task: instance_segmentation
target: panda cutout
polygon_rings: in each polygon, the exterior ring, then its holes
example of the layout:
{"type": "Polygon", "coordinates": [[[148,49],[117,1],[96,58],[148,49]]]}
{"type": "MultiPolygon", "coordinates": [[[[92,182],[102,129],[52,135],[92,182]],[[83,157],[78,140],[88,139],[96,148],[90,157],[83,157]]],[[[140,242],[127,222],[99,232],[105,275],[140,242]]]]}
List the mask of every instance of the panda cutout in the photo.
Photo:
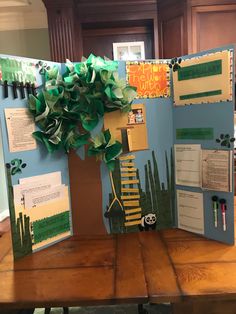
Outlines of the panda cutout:
{"type": "Polygon", "coordinates": [[[154,230],[155,230],[156,226],[156,220],[157,222],[156,214],[151,213],[149,214],[148,214],[144,216],[142,216],[140,225],[139,226],[140,231],[144,231],[142,230],[148,231],[149,229],[154,230]]]}

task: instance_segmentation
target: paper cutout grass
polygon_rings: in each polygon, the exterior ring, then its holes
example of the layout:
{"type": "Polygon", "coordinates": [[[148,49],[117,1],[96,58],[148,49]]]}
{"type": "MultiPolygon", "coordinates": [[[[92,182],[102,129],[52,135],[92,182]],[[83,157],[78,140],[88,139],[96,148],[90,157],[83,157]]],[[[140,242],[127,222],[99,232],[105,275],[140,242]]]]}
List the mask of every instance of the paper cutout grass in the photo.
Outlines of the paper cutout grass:
{"type": "Polygon", "coordinates": [[[14,200],[13,189],[11,177],[11,170],[8,165],[6,168],[8,189],[9,207],[11,219],[11,223],[12,241],[13,246],[14,256],[16,259],[32,253],[32,239],[30,229],[30,217],[26,215],[24,215],[21,212],[17,218],[15,212],[14,200]]]}
{"type": "MultiPolygon", "coordinates": [[[[150,213],[156,214],[157,218],[157,222],[156,229],[161,229],[171,227],[173,227],[175,223],[175,201],[174,178],[174,164],[171,150],[171,159],[170,168],[168,160],[167,153],[165,153],[167,186],[162,182],[160,180],[156,156],[154,150],[152,153],[152,161],[150,160],[144,165],[145,173],[145,191],[139,182],[136,186],[130,184],[129,188],[133,188],[137,187],[140,198],[140,206],[142,210],[141,212],[143,216],[150,213]]],[[[120,206],[119,207],[116,202],[108,214],[107,210],[104,215],[108,218],[110,231],[112,233],[118,233],[135,232],[139,231],[138,225],[127,227],[125,227],[125,215],[120,206]]],[[[112,176],[117,196],[120,201],[122,196],[121,187],[121,178],[120,163],[117,159],[112,176]]],[[[109,195],[109,205],[113,200],[113,196],[111,192],[109,195]]],[[[137,168],[137,178],[140,183],[139,172],[137,168]]],[[[109,206],[108,204],[107,209],[108,211],[109,206]]]]}

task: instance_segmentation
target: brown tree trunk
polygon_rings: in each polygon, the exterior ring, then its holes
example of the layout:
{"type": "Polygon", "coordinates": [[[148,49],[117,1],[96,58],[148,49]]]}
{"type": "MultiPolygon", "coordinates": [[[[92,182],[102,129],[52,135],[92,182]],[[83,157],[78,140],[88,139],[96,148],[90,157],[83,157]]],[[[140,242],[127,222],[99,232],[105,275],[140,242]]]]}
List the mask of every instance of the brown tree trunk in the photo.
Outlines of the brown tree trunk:
{"type": "Polygon", "coordinates": [[[79,156],[74,152],[69,153],[69,166],[70,182],[71,200],[73,224],[73,228],[74,234],[83,234],[94,235],[105,234],[107,233],[104,224],[103,220],[102,207],[102,187],[100,175],[100,162],[96,161],[94,157],[88,157],[87,156],[85,160],[81,160],[79,156]]]}

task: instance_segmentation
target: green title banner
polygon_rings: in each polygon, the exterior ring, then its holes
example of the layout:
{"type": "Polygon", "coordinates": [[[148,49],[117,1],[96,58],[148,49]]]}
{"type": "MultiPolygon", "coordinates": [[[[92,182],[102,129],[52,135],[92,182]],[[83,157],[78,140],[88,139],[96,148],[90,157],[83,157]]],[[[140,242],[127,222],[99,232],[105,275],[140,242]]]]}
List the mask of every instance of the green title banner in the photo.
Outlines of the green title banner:
{"type": "Polygon", "coordinates": [[[10,83],[14,81],[26,83],[28,82],[31,83],[36,83],[36,68],[34,64],[30,62],[17,60],[15,59],[4,58],[0,58],[0,80],[3,81],[7,80],[9,84],[10,83]]]}
{"type": "Polygon", "coordinates": [[[176,139],[183,140],[213,140],[214,138],[214,132],[213,128],[183,128],[179,129],[176,129],[176,139]]]}
{"type": "Polygon", "coordinates": [[[199,98],[213,96],[220,95],[222,94],[222,90],[215,90],[213,91],[208,91],[197,93],[183,95],[179,96],[179,99],[182,100],[194,99],[199,98]]]}
{"type": "Polygon", "coordinates": [[[40,220],[36,221],[32,223],[33,227],[34,240],[34,244],[38,243],[56,236],[57,235],[65,232],[70,231],[70,220],[69,211],[68,211],[40,220]]]}
{"type": "Polygon", "coordinates": [[[211,76],[215,75],[222,74],[222,60],[217,60],[213,61],[184,67],[181,67],[178,71],[178,81],[188,80],[193,79],[211,76]]]}

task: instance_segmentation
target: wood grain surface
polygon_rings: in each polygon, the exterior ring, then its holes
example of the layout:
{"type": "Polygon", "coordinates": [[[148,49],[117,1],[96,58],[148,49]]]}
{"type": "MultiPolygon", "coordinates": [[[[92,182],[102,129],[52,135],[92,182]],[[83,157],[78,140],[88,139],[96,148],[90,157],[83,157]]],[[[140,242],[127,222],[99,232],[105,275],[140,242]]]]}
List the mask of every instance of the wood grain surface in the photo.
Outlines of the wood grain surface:
{"type": "Polygon", "coordinates": [[[147,284],[148,295],[154,300],[159,302],[177,302],[180,298],[181,294],[173,267],[170,259],[167,253],[165,245],[160,237],[160,233],[154,232],[143,232],[139,234],[139,238],[141,243],[141,249],[143,258],[144,270],[145,275],[147,284]]]}
{"type": "Polygon", "coordinates": [[[13,308],[24,308],[62,306],[95,305],[126,303],[158,303],[167,302],[176,303],[173,307],[174,314],[197,313],[235,313],[236,283],[236,247],[226,245],[177,229],[156,232],[145,232],[119,235],[75,236],[46,249],[33,254],[14,262],[11,249],[11,238],[9,233],[4,233],[0,239],[0,309],[13,308]],[[208,312],[209,304],[215,301],[225,304],[226,312],[216,309],[208,312]]]}
{"type": "Polygon", "coordinates": [[[8,231],[9,231],[10,227],[10,220],[11,219],[7,218],[2,221],[0,221],[0,238],[1,236],[2,235],[8,231]]]}
{"type": "Polygon", "coordinates": [[[112,236],[75,236],[46,249],[25,257],[14,262],[11,249],[11,241],[9,233],[5,233],[0,240],[1,253],[0,258],[0,309],[9,308],[22,308],[41,307],[87,305],[95,305],[121,303],[146,303],[148,299],[142,261],[141,253],[137,234],[133,234],[112,236]]]}

